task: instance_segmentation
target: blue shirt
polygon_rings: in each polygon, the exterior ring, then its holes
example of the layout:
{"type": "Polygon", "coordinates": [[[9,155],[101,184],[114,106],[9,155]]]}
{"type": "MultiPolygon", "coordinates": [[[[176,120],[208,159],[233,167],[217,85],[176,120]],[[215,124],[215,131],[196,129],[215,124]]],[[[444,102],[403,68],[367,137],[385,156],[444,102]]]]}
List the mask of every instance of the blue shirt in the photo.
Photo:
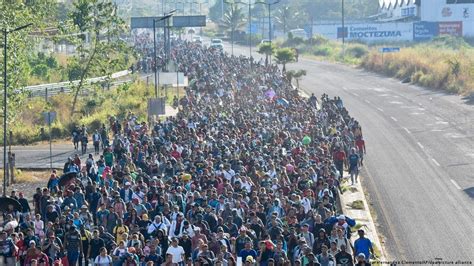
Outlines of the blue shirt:
{"type": "Polygon", "coordinates": [[[355,255],[357,255],[361,253],[364,253],[367,260],[370,258],[370,248],[372,248],[372,244],[370,240],[369,239],[364,237],[365,238],[360,238],[356,240],[355,241],[354,243],[355,255]]]}
{"type": "Polygon", "coordinates": [[[239,253],[239,257],[242,257],[242,261],[244,261],[244,263],[247,257],[248,256],[252,256],[254,259],[254,261],[257,257],[257,252],[255,250],[251,249],[250,250],[242,249],[239,253]]]}
{"type": "Polygon", "coordinates": [[[354,168],[358,166],[359,156],[360,155],[354,154],[350,154],[348,160],[349,158],[349,162],[350,168],[354,168]]]}

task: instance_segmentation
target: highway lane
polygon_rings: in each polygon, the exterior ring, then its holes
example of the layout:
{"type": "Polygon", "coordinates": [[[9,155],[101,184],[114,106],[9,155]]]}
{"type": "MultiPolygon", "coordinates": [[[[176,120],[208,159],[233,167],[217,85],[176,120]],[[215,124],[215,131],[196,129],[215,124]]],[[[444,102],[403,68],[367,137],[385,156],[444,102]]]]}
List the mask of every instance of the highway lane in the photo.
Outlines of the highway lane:
{"type": "MultiPolygon", "coordinates": [[[[352,67],[300,58],[298,63],[288,65],[288,69],[306,69],[308,74],[300,83],[306,92],[320,95],[325,92],[331,96],[341,96],[350,113],[361,122],[368,147],[368,153],[363,173],[363,183],[368,193],[369,202],[375,210],[377,223],[389,258],[400,260],[432,260],[440,258],[446,261],[465,260],[474,261],[474,227],[472,223],[474,219],[474,105],[469,105],[460,97],[400,83],[399,81],[363,71],[352,67]]],[[[234,55],[248,55],[248,48],[234,45],[234,55]]],[[[225,44],[226,51],[230,51],[229,45],[225,44]]]]}
{"type": "MultiPolygon", "coordinates": [[[[300,62],[288,65],[289,69],[307,69],[307,76],[302,79],[301,86],[309,93],[313,92],[318,96],[325,92],[331,96],[340,95],[351,114],[361,122],[367,143],[368,149],[362,180],[376,214],[376,218],[389,258],[411,260],[430,260],[441,257],[445,260],[474,260],[474,165],[474,105],[466,104],[459,96],[449,95],[401,83],[397,81],[350,67],[300,58],[300,62]]],[[[49,165],[49,151],[46,144],[40,147],[18,147],[16,160],[35,165],[49,165]]],[[[53,146],[55,156],[54,164],[61,168],[65,157],[74,153],[69,144],[53,146]]],[[[248,48],[235,45],[234,54],[248,55],[248,48]]],[[[255,51],[253,57],[262,58],[255,51]]],[[[230,47],[226,43],[225,49],[230,52],[230,47]]]]}

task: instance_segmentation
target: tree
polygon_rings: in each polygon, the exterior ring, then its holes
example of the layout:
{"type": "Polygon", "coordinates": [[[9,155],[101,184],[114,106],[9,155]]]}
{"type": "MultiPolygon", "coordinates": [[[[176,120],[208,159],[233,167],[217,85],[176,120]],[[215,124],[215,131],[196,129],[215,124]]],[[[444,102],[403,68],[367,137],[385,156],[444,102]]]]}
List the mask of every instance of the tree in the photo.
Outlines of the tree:
{"type": "Polygon", "coordinates": [[[279,8],[276,12],[274,19],[276,25],[281,28],[285,36],[288,31],[289,26],[290,27],[293,20],[292,19],[296,18],[299,16],[299,12],[295,10],[290,6],[289,5],[285,5],[285,6],[279,8]]]}
{"type": "Polygon", "coordinates": [[[226,12],[229,6],[226,4],[221,0],[217,0],[214,5],[209,8],[209,17],[212,21],[217,22],[219,22],[223,17],[224,12],[226,12]]]}
{"type": "Polygon", "coordinates": [[[294,49],[288,48],[282,48],[277,50],[276,49],[276,54],[275,56],[277,60],[277,63],[284,65],[283,66],[282,72],[286,72],[286,64],[295,61],[296,55],[294,49]]]}
{"type": "MultiPolygon", "coordinates": [[[[33,49],[36,40],[28,34],[32,31],[40,32],[40,30],[49,24],[54,13],[56,1],[50,0],[34,1],[17,0],[13,1],[1,1],[0,16],[0,30],[4,29],[9,30],[31,23],[34,25],[17,32],[13,32],[8,35],[7,66],[7,71],[8,75],[7,80],[8,85],[7,90],[8,99],[7,103],[8,111],[8,118],[9,122],[14,121],[18,113],[17,111],[24,107],[22,103],[25,98],[25,93],[21,88],[26,87],[31,70],[29,66],[28,59],[32,54],[33,49]]],[[[0,74],[2,78],[4,69],[3,64],[4,55],[3,46],[4,39],[2,34],[0,45],[0,74]]],[[[1,103],[3,106],[3,97],[1,97],[1,103]]],[[[1,86],[3,91],[3,84],[1,86]]]]}
{"type": "Polygon", "coordinates": [[[307,73],[306,70],[291,70],[287,72],[286,71],[286,75],[289,81],[291,82],[293,78],[295,79],[297,84],[297,88],[299,89],[299,81],[303,78],[301,77],[306,76],[307,73]]]}
{"type": "Polygon", "coordinates": [[[242,13],[242,9],[237,6],[236,4],[232,4],[230,8],[226,11],[223,18],[219,23],[219,27],[224,31],[230,32],[231,33],[231,37],[233,40],[233,34],[234,34],[236,30],[244,28],[246,26],[246,22],[244,18],[244,14],[242,13]]]}
{"type": "Polygon", "coordinates": [[[263,54],[267,55],[266,56],[265,64],[268,65],[268,58],[271,54],[272,55],[276,48],[275,45],[268,42],[267,42],[260,44],[258,47],[258,53],[263,54]]]}
{"type": "Polygon", "coordinates": [[[128,68],[131,55],[131,50],[120,37],[125,31],[125,22],[117,16],[115,4],[108,0],[75,0],[68,16],[68,20],[62,30],[70,36],[68,40],[76,45],[76,55],[68,63],[68,77],[71,82],[76,78],[80,81],[72,86],[74,94],[73,103],[70,114],[74,114],[78,95],[85,85],[88,78],[95,76],[109,76],[115,71],[122,70],[128,68]],[[72,33],[81,33],[79,34],[70,34],[72,33]]]}

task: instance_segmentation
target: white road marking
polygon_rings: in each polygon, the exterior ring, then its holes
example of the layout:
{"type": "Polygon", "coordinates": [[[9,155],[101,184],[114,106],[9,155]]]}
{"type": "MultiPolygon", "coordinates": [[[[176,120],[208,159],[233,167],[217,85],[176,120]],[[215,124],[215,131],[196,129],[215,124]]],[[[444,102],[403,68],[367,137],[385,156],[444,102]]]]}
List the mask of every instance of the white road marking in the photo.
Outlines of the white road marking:
{"type": "Polygon", "coordinates": [[[434,158],[430,159],[434,162],[433,163],[439,167],[440,165],[434,158]]]}
{"type": "Polygon", "coordinates": [[[342,87],[343,90],[346,91],[347,91],[347,88],[346,87],[342,87]]]}
{"type": "Polygon", "coordinates": [[[450,179],[451,183],[459,190],[463,189],[458,185],[456,181],[452,179],[450,179]]]}
{"type": "Polygon", "coordinates": [[[390,118],[394,121],[397,122],[398,121],[395,117],[391,116],[390,118]]]}
{"type": "Polygon", "coordinates": [[[448,138],[458,139],[461,138],[465,138],[466,136],[462,134],[456,133],[448,133],[443,135],[448,138]]]}
{"type": "MultiPolygon", "coordinates": [[[[438,129],[433,129],[430,131],[435,132],[442,132],[446,130],[438,129]]],[[[430,125],[431,125],[431,124],[430,123],[430,125]]]]}
{"type": "Polygon", "coordinates": [[[363,100],[368,104],[372,103],[368,100],[363,100]]]}
{"type": "Polygon", "coordinates": [[[436,116],[435,119],[439,121],[443,120],[439,117],[437,116],[436,116]]]}
{"type": "Polygon", "coordinates": [[[424,115],[424,113],[416,112],[413,112],[409,114],[413,115],[424,115]]]}
{"type": "Polygon", "coordinates": [[[357,97],[358,97],[360,96],[356,93],[351,93],[357,97]]]}
{"type": "Polygon", "coordinates": [[[399,101],[390,101],[389,103],[391,104],[402,105],[403,103],[399,101]]]}
{"type": "Polygon", "coordinates": [[[450,124],[448,122],[442,121],[438,121],[434,124],[445,125],[450,124]]]}
{"type": "Polygon", "coordinates": [[[419,142],[417,142],[417,145],[422,149],[424,149],[424,146],[419,142]]]}
{"type": "Polygon", "coordinates": [[[408,128],[404,127],[402,128],[409,134],[411,134],[411,132],[408,128]]]}
{"type": "Polygon", "coordinates": [[[385,111],[381,108],[379,108],[377,107],[378,110],[382,112],[383,112],[385,111]]]}

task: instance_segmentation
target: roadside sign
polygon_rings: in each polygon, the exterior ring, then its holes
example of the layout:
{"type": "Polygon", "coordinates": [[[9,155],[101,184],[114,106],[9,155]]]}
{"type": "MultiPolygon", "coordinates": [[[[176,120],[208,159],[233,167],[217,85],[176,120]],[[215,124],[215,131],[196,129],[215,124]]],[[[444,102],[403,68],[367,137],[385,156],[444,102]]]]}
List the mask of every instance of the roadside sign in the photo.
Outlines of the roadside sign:
{"type": "Polygon", "coordinates": [[[173,16],[172,19],[172,26],[175,27],[205,27],[206,25],[206,16],[198,15],[194,16],[173,16]]]}
{"type": "MultiPolygon", "coordinates": [[[[175,27],[206,27],[206,16],[202,15],[196,15],[194,16],[172,16],[170,22],[170,26],[175,27]]],[[[131,29],[144,28],[153,28],[153,20],[155,20],[155,24],[157,28],[161,28],[165,27],[165,20],[159,20],[163,18],[160,16],[155,17],[131,17],[131,29]]]]}
{"type": "Polygon", "coordinates": [[[382,53],[400,52],[400,47],[384,47],[380,49],[382,53]]]}
{"type": "Polygon", "coordinates": [[[439,27],[438,22],[433,22],[419,21],[421,22],[417,22],[413,23],[413,37],[414,41],[423,41],[430,40],[436,36],[437,36],[439,31],[439,27]]]}
{"type": "Polygon", "coordinates": [[[165,27],[165,21],[163,20],[159,20],[163,17],[159,16],[156,16],[158,17],[132,17],[131,20],[131,29],[142,28],[153,28],[153,20],[155,20],[155,24],[157,28],[161,28],[165,27]]]}
{"type": "Polygon", "coordinates": [[[165,98],[151,98],[153,99],[148,99],[148,116],[150,117],[154,115],[164,115],[165,113],[165,107],[166,103],[165,98]]]}
{"type": "Polygon", "coordinates": [[[43,112],[43,115],[45,123],[49,126],[53,123],[56,117],[56,112],[43,112]]]}

